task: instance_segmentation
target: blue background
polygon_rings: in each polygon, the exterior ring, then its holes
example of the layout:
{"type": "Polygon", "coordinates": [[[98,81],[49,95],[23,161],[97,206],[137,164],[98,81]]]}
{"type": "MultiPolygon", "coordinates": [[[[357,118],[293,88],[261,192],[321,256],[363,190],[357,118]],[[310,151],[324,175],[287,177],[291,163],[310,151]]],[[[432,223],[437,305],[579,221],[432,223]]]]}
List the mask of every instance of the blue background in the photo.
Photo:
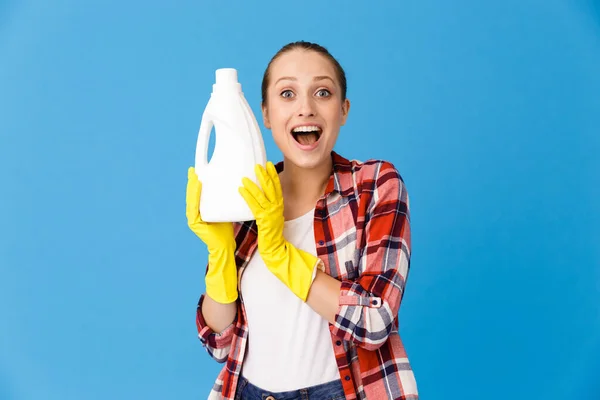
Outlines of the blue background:
{"type": "MultiPolygon", "coordinates": [[[[411,271],[401,311],[401,330],[423,399],[599,399],[600,356],[600,206],[600,5],[598,1],[392,1],[369,8],[361,2],[181,2],[176,7],[152,2],[0,1],[0,327],[0,399],[204,399],[221,366],[207,356],[196,336],[195,304],[204,287],[205,246],[187,228],[185,216],[186,169],[193,163],[197,130],[218,67],[237,67],[247,99],[259,117],[260,81],[269,58],[285,43],[301,39],[316,41],[329,48],[347,70],[352,106],[348,123],[342,130],[336,150],[350,159],[384,158],[394,163],[404,177],[411,198],[413,249],[411,271]]],[[[269,160],[281,159],[269,132],[263,130],[269,160]]]]}

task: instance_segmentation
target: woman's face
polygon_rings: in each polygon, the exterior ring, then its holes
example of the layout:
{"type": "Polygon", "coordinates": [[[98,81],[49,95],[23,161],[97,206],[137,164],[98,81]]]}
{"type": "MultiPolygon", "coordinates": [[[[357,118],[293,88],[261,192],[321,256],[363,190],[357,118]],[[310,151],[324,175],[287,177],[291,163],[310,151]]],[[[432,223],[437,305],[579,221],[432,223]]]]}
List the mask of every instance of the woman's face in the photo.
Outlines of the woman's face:
{"type": "Polygon", "coordinates": [[[271,130],[274,140],[286,159],[301,168],[315,168],[327,162],[337,139],[340,127],[345,124],[350,104],[348,100],[342,100],[341,89],[332,63],[324,56],[316,52],[297,49],[282,54],[271,64],[269,85],[267,89],[267,101],[262,107],[264,126],[271,130]]]}

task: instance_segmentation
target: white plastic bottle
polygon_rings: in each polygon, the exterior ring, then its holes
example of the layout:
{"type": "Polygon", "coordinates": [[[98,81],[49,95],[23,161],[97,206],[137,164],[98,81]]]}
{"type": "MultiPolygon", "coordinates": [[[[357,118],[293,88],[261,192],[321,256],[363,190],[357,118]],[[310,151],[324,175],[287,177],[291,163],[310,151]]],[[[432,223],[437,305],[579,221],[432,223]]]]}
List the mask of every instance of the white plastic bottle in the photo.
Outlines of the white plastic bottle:
{"type": "Polygon", "coordinates": [[[198,135],[195,158],[195,168],[202,185],[202,190],[199,210],[202,219],[207,222],[240,222],[253,220],[254,216],[238,190],[242,183],[242,178],[247,177],[259,185],[254,170],[256,164],[266,165],[266,153],[262,136],[256,119],[242,91],[241,85],[238,81],[237,70],[232,68],[216,69],[216,79],[210,99],[203,113],[198,135]],[[208,162],[208,146],[211,130],[215,126],[215,147],[209,164],[208,162]]]}

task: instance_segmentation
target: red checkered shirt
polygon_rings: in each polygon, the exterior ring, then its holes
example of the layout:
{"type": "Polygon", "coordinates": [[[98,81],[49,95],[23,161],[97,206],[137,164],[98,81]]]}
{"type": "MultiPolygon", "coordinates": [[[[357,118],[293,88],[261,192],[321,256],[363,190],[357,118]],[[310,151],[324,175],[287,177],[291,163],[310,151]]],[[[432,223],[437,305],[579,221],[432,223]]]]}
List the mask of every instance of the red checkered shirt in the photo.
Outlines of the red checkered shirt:
{"type": "MultiPolygon", "coordinates": [[[[346,399],[362,399],[377,400],[386,399],[417,400],[418,396],[416,381],[398,330],[398,314],[410,266],[411,247],[409,198],[402,178],[393,164],[383,160],[349,161],[332,150],[333,169],[324,194],[316,203],[314,218],[314,234],[318,256],[324,262],[325,272],[341,282],[338,310],[333,324],[329,324],[331,341],[346,399]]],[[[237,299],[237,314],[232,324],[221,332],[215,332],[208,327],[202,315],[203,293],[198,302],[196,318],[199,339],[210,355],[218,362],[225,363],[209,395],[209,399],[234,399],[237,384],[242,368],[249,335],[248,323],[242,295],[237,299]]],[[[236,262],[240,279],[257,247],[256,221],[234,223],[236,243],[236,262]]],[[[276,164],[277,172],[283,171],[283,161],[276,164]]]]}

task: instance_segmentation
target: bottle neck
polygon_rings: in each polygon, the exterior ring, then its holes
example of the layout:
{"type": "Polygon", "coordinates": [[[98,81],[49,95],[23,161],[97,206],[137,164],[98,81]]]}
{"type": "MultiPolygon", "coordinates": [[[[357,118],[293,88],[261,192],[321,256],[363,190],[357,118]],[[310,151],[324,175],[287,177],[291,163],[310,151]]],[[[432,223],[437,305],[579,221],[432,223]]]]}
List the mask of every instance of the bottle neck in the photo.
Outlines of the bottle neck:
{"type": "Polygon", "coordinates": [[[242,93],[241,84],[239,83],[229,83],[225,84],[219,83],[221,84],[213,84],[213,94],[230,93],[233,91],[236,93],[242,93]]]}

